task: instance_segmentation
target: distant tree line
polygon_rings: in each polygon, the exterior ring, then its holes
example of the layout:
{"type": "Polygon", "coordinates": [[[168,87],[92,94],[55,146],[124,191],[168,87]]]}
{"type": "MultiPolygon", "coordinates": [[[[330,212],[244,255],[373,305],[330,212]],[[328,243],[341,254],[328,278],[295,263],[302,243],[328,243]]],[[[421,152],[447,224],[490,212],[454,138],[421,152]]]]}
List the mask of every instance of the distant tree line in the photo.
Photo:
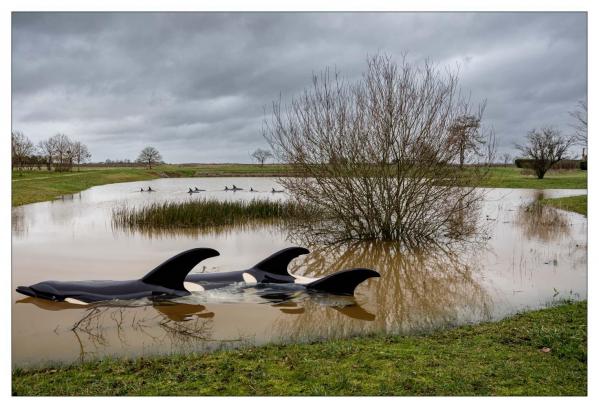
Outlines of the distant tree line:
{"type": "Polygon", "coordinates": [[[64,134],[60,133],[41,141],[35,146],[21,131],[11,131],[11,140],[12,168],[20,170],[27,169],[32,170],[36,168],[40,170],[44,167],[49,171],[71,171],[75,165],[79,171],[80,166],[91,158],[91,154],[87,146],[79,141],[74,140],[64,134]]]}
{"type": "MultiPolygon", "coordinates": [[[[563,159],[551,167],[552,170],[573,170],[580,169],[583,161],[578,159],[563,159]]],[[[523,159],[519,158],[514,160],[514,164],[517,168],[526,169],[534,169],[536,164],[536,159],[523,159]]]]}
{"type": "Polygon", "coordinates": [[[133,162],[129,159],[113,159],[107,158],[104,162],[100,162],[100,163],[108,165],[117,165],[134,166],[136,162],[133,162]]]}

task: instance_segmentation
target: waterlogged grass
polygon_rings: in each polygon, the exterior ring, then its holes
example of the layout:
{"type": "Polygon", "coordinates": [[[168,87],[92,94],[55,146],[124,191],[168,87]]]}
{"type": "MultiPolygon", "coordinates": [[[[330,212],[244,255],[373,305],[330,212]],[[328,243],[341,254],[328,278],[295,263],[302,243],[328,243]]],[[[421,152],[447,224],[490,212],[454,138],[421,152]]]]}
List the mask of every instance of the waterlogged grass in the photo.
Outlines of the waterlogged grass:
{"type": "Polygon", "coordinates": [[[205,354],[177,355],[129,360],[107,359],[75,365],[47,367],[42,369],[14,369],[12,380],[12,395],[587,395],[587,303],[581,301],[538,311],[523,313],[501,321],[453,329],[420,336],[375,336],[308,344],[273,345],[205,354]]]}
{"type": "Polygon", "coordinates": [[[254,199],[250,201],[220,201],[216,199],[203,199],[177,203],[171,202],[149,204],[140,208],[124,206],[113,209],[113,221],[116,226],[134,229],[169,228],[188,228],[192,227],[207,228],[221,226],[240,226],[251,222],[277,219],[282,220],[301,217],[305,217],[307,213],[305,208],[292,201],[273,201],[266,199],[254,199]]]}
{"type": "Polygon", "coordinates": [[[558,198],[544,199],[540,200],[541,205],[547,205],[568,211],[571,211],[587,216],[587,195],[581,195],[577,196],[574,196],[558,198]]]}

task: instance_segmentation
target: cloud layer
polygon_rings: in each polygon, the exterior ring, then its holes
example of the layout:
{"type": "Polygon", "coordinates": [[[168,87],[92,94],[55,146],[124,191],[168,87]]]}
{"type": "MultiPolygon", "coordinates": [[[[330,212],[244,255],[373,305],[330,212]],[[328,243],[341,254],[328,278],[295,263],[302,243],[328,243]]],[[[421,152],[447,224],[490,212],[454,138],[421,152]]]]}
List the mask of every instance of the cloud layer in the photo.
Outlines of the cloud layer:
{"type": "Polygon", "coordinates": [[[280,95],[286,100],[310,84],[311,75],[327,66],[334,67],[347,77],[356,78],[365,68],[366,55],[383,52],[400,58],[406,52],[410,60],[432,59],[436,64],[459,65],[463,88],[471,92],[473,100],[487,99],[485,123],[496,130],[499,152],[513,152],[513,147],[531,128],[551,124],[571,133],[569,113],[579,100],[587,100],[587,19],[584,13],[142,13],[14,13],[12,31],[12,128],[23,131],[34,143],[61,131],[89,145],[94,160],[134,158],[146,144],[158,148],[167,162],[250,162],[249,153],[258,147],[267,147],[260,133],[265,110],[280,95]]]}

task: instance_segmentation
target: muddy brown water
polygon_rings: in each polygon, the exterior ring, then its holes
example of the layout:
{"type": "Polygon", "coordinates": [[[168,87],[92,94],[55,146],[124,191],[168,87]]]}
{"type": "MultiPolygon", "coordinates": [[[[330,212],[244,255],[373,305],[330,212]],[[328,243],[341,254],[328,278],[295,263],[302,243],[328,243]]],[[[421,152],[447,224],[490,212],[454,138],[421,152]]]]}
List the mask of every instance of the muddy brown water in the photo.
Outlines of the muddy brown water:
{"type": "Polygon", "coordinates": [[[314,252],[293,262],[292,269],[297,275],[320,276],[345,268],[361,266],[378,270],[383,278],[369,280],[360,286],[354,298],[325,295],[308,295],[302,291],[278,293],[276,287],[263,288],[240,285],[199,293],[167,303],[153,304],[146,300],[88,307],[31,299],[16,293],[14,288],[46,280],[130,279],[139,277],[172,255],[193,247],[213,247],[222,255],[200,263],[192,273],[236,270],[248,267],[274,252],[294,243],[283,229],[268,225],[203,232],[196,230],[145,233],[119,230],[111,224],[112,207],[125,204],[139,206],[152,202],[192,200],[207,196],[222,199],[241,200],[255,198],[284,199],[286,194],[271,194],[270,189],[278,187],[274,178],[180,178],[99,186],[58,200],[16,207],[12,211],[12,366],[36,366],[56,362],[73,362],[105,356],[129,357],[177,352],[201,351],[273,342],[305,341],[376,332],[409,334],[444,327],[497,319],[523,310],[540,308],[562,298],[587,299],[587,219],[583,216],[558,210],[526,211],[522,208],[543,194],[545,198],[583,194],[585,190],[554,190],[488,189],[481,217],[488,233],[486,245],[468,246],[449,251],[431,250],[418,253],[402,251],[390,244],[356,244],[342,248],[330,247],[311,248],[314,252]],[[234,184],[246,190],[225,193],[224,186],[234,184]],[[190,196],[185,191],[194,186],[208,191],[190,196]],[[141,193],[149,184],[157,192],[141,193]],[[259,192],[248,192],[250,186],[259,192]]]}

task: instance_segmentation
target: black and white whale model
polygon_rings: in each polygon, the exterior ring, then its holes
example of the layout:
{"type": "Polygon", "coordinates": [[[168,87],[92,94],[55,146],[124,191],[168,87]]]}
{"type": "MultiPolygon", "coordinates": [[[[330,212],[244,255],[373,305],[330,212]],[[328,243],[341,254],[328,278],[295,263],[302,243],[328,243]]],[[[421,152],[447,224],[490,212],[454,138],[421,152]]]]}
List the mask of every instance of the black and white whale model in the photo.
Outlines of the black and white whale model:
{"type": "Polygon", "coordinates": [[[238,282],[244,282],[248,284],[291,284],[304,286],[308,291],[320,291],[340,295],[353,295],[357,286],[368,278],[375,277],[381,277],[379,273],[371,269],[357,268],[340,271],[321,278],[313,278],[291,275],[288,271],[288,265],[294,258],[310,253],[308,249],[301,247],[290,247],[275,253],[247,270],[229,272],[190,274],[185,278],[185,287],[191,291],[199,291],[212,289],[238,282]]]}
{"type": "Polygon", "coordinates": [[[155,268],[140,279],[135,280],[119,281],[94,280],[90,281],[45,281],[29,286],[19,286],[16,291],[24,295],[57,301],[64,301],[76,304],[84,304],[101,301],[116,300],[124,300],[144,298],[171,298],[189,295],[189,291],[185,289],[184,280],[193,267],[203,260],[219,255],[216,250],[208,248],[195,248],[181,253],[169,259],[155,268]]]}
{"type": "Polygon", "coordinates": [[[64,301],[75,304],[86,304],[100,301],[137,299],[141,298],[164,299],[186,296],[194,292],[219,288],[235,283],[258,284],[291,284],[295,290],[299,285],[310,291],[319,291],[339,295],[353,295],[356,287],[370,277],[380,277],[379,273],[371,269],[359,268],[344,270],[319,278],[302,277],[291,275],[287,269],[290,261],[299,256],[309,253],[308,249],[300,247],[290,247],[274,254],[248,269],[239,271],[214,273],[188,274],[202,260],[219,255],[216,250],[208,248],[198,248],[185,251],[171,258],[155,268],[140,279],[124,281],[45,281],[29,286],[20,286],[15,290],[23,295],[57,301],[64,301]]]}

